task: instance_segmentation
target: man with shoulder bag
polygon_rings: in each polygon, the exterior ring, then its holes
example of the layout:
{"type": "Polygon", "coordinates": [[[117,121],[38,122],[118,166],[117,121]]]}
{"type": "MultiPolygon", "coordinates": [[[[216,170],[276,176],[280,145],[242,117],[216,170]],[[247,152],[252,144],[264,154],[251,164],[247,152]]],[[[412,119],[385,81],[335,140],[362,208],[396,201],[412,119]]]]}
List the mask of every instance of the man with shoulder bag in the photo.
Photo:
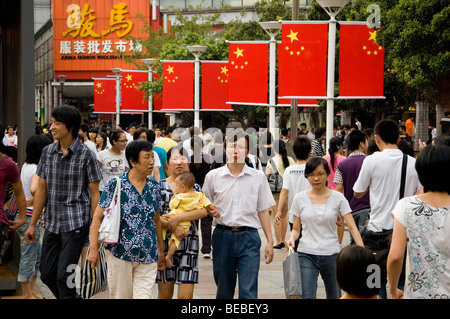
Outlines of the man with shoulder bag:
{"type": "Polygon", "coordinates": [[[398,149],[397,144],[399,137],[399,129],[397,123],[392,120],[380,120],[375,127],[375,137],[376,143],[381,152],[377,152],[365,158],[360,171],[358,178],[353,188],[355,198],[361,198],[369,190],[371,212],[369,222],[365,229],[361,233],[365,247],[369,248],[375,255],[377,262],[381,269],[381,287],[380,294],[383,299],[387,297],[386,290],[387,276],[386,263],[391,241],[393,226],[393,220],[391,213],[399,199],[404,196],[411,196],[418,193],[422,188],[415,167],[415,158],[405,155],[398,149]]]}

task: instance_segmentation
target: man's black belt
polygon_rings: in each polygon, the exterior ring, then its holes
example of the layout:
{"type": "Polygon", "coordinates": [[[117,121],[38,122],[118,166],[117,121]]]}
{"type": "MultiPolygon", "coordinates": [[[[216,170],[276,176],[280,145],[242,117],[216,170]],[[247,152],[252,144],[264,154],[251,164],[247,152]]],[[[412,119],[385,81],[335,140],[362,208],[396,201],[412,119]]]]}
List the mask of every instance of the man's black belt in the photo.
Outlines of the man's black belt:
{"type": "Polygon", "coordinates": [[[228,230],[235,232],[247,231],[254,230],[256,229],[252,227],[242,226],[227,226],[219,224],[217,224],[216,227],[221,229],[228,230]]]}

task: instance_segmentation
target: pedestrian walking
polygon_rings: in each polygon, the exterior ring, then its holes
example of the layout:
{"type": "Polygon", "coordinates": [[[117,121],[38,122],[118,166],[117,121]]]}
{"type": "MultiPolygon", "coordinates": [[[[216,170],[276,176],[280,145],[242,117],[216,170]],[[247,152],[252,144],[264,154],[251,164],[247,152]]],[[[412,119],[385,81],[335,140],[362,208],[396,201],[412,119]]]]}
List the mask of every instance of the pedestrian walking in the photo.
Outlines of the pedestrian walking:
{"type": "Polygon", "coordinates": [[[100,192],[103,192],[106,184],[110,179],[116,176],[120,176],[124,174],[129,169],[129,165],[124,152],[128,142],[124,131],[118,130],[113,130],[110,135],[111,144],[111,148],[107,149],[101,151],[96,154],[99,167],[101,168],[103,178],[100,182],[99,187],[100,192]]]}
{"type": "Polygon", "coordinates": [[[344,194],[349,203],[352,210],[352,215],[360,232],[364,229],[370,212],[370,206],[369,191],[362,198],[357,198],[354,196],[353,187],[359,175],[363,161],[365,160],[368,148],[368,138],[365,132],[359,130],[355,130],[349,133],[349,157],[342,160],[337,166],[333,182],[336,186],[336,190],[344,194]]]}
{"type": "Polygon", "coordinates": [[[227,165],[210,171],[206,176],[203,191],[213,204],[215,208],[208,210],[214,218],[213,223],[215,227],[212,237],[213,267],[214,280],[217,286],[216,299],[233,299],[237,277],[239,284],[239,299],[256,299],[258,295],[258,278],[260,262],[260,252],[261,240],[257,229],[263,229],[267,242],[264,252],[265,263],[270,263],[273,258],[273,241],[268,210],[275,204],[266,176],[258,170],[251,168],[245,164],[245,158],[248,151],[250,137],[244,133],[239,131],[228,136],[225,145],[225,149],[228,161],[227,165]]]}
{"type": "MultiPolygon", "coordinates": [[[[271,158],[267,164],[265,174],[268,179],[272,174],[278,173],[279,177],[284,183],[284,175],[286,170],[290,165],[294,165],[295,163],[294,159],[288,156],[284,140],[279,139],[274,141],[273,148],[275,155],[271,158]]],[[[280,249],[285,247],[285,239],[287,228],[287,222],[283,223],[274,223],[274,228],[276,243],[274,247],[276,249],[280,249]]],[[[276,204],[272,209],[272,211],[275,215],[280,199],[280,193],[282,189],[280,189],[276,192],[273,192],[273,196],[275,200],[276,204]]],[[[282,209],[282,215],[287,216],[287,210],[288,208],[285,204],[282,209]]]]}
{"type": "Polygon", "coordinates": [[[327,299],[340,299],[341,293],[336,278],[336,261],[340,246],[336,232],[336,222],[339,215],[343,217],[357,245],[364,246],[361,237],[351,214],[351,209],[345,197],[339,192],[329,189],[326,185],[328,176],[330,172],[327,161],[320,157],[311,157],[307,162],[305,168],[305,175],[311,184],[312,188],[296,195],[289,213],[294,215],[293,219],[294,223],[287,246],[294,248],[295,240],[300,236],[300,225],[302,225],[301,231],[302,235],[297,248],[300,265],[302,284],[302,299],[316,299],[317,281],[319,272],[325,284],[327,299]]]}
{"type": "MultiPolygon", "coordinates": [[[[151,142],[145,141],[132,141],[126,146],[126,158],[131,169],[120,177],[120,197],[121,217],[119,232],[119,239],[117,243],[110,245],[107,257],[108,271],[108,285],[111,299],[152,299],[157,269],[163,267],[165,262],[160,217],[161,193],[159,183],[150,178],[154,160],[151,142]]],[[[104,212],[111,204],[118,181],[114,178],[107,182],[97,207],[95,211],[90,232],[90,250],[87,258],[93,269],[98,265],[98,235],[104,212]]],[[[122,138],[126,138],[126,134],[120,134],[122,138]]]]}
{"type": "MultiPolygon", "coordinates": [[[[168,230],[166,238],[164,242],[165,253],[166,255],[169,247],[168,243],[172,233],[176,235],[180,241],[178,248],[172,259],[172,267],[164,270],[158,270],[156,280],[158,284],[158,299],[171,299],[173,296],[175,284],[178,284],[178,299],[192,299],[194,292],[194,285],[198,283],[199,276],[198,271],[199,238],[198,229],[198,220],[207,215],[206,208],[201,208],[184,213],[176,216],[172,216],[169,221],[162,220],[162,226],[168,230]],[[188,231],[178,225],[180,221],[190,221],[191,225],[188,231]]],[[[177,145],[168,150],[167,166],[169,177],[164,180],[160,181],[161,191],[161,216],[168,214],[170,211],[169,203],[174,194],[175,184],[176,178],[182,173],[189,170],[189,159],[187,153],[182,147],[177,145]]],[[[201,191],[200,185],[195,184],[194,191],[201,191]]]]}
{"type": "Polygon", "coordinates": [[[47,135],[34,135],[28,139],[26,146],[26,157],[25,162],[22,166],[21,171],[21,179],[27,204],[26,223],[17,230],[20,237],[21,253],[17,280],[20,284],[24,299],[43,299],[36,291],[36,281],[40,274],[41,248],[40,235],[41,237],[41,230],[40,223],[37,224],[35,233],[36,239],[35,243],[30,243],[26,240],[25,235],[27,229],[30,223],[33,211],[34,194],[38,185],[39,177],[35,174],[42,152],[43,148],[53,142],[47,135]]]}
{"type": "Polygon", "coordinates": [[[67,284],[68,277],[72,274],[70,265],[77,265],[81,251],[89,232],[91,213],[95,211],[99,198],[99,183],[102,177],[95,154],[84,145],[79,142],[77,136],[81,122],[81,116],[78,110],[73,106],[63,105],[54,109],[51,116],[51,127],[52,135],[58,141],[44,148],[36,173],[40,178],[33,205],[33,215],[25,235],[30,244],[35,241],[36,225],[43,209],[46,208],[44,219],[45,229],[42,246],[41,269],[41,279],[58,299],[77,298],[76,287],[67,284]]]}
{"type": "Polygon", "coordinates": [[[448,164],[450,163],[450,147],[444,144],[426,146],[419,154],[415,165],[419,179],[424,188],[425,193],[418,195],[403,198],[397,203],[392,212],[394,219],[394,227],[391,245],[387,262],[387,270],[390,296],[393,300],[402,297],[406,299],[450,299],[450,270],[448,266],[450,255],[448,243],[450,242],[450,232],[448,226],[450,222],[450,172],[448,164]],[[405,277],[406,281],[403,290],[397,288],[404,261],[405,249],[406,253],[406,270],[405,277]]]}
{"type": "MultiPolygon", "coordinates": [[[[381,120],[375,124],[375,140],[380,152],[376,152],[364,159],[358,178],[353,187],[354,195],[357,199],[363,197],[366,192],[369,191],[370,204],[371,210],[369,217],[369,221],[365,229],[361,233],[365,246],[376,253],[377,262],[381,269],[381,285],[380,296],[387,299],[386,288],[387,279],[386,268],[386,262],[392,236],[393,220],[391,213],[396,204],[400,198],[400,194],[403,158],[403,154],[398,148],[397,143],[399,136],[399,129],[397,123],[392,120],[381,120]]],[[[421,191],[422,186],[419,180],[415,167],[415,159],[405,154],[405,163],[406,167],[404,189],[404,196],[410,196],[421,191]]]]}

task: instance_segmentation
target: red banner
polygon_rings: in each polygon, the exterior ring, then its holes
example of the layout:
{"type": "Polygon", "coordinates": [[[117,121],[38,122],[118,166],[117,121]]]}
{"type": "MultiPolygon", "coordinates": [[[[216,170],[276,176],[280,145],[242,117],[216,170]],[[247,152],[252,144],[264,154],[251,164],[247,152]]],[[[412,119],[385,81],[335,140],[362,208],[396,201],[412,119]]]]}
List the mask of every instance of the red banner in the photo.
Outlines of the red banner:
{"type": "Polygon", "coordinates": [[[278,48],[278,65],[279,79],[278,96],[283,97],[326,98],[327,62],[328,22],[309,22],[307,23],[283,23],[282,28],[282,41],[278,48]]]}
{"type": "Polygon", "coordinates": [[[366,22],[353,24],[349,23],[340,24],[340,50],[339,73],[339,97],[355,97],[359,98],[366,97],[383,97],[384,75],[384,48],[376,43],[376,30],[368,28],[366,22]]]}
{"type": "Polygon", "coordinates": [[[202,61],[202,102],[201,106],[202,110],[232,110],[231,104],[227,104],[228,98],[228,90],[229,76],[228,61],[202,61]]]}
{"type": "Polygon", "coordinates": [[[163,61],[163,80],[162,103],[162,110],[193,110],[194,88],[194,63],[191,61],[163,61]]]}
{"type": "Polygon", "coordinates": [[[268,43],[253,43],[231,42],[229,45],[229,93],[228,102],[232,104],[262,104],[267,105],[268,93],[268,76],[269,70],[268,63],[268,43]]]}
{"type": "Polygon", "coordinates": [[[116,79],[94,79],[94,113],[116,113],[116,79]]]}
{"type": "Polygon", "coordinates": [[[139,89],[141,82],[148,82],[148,71],[135,71],[123,70],[122,73],[122,99],[121,112],[130,113],[140,113],[148,111],[148,102],[145,98],[145,93],[139,89]]]}

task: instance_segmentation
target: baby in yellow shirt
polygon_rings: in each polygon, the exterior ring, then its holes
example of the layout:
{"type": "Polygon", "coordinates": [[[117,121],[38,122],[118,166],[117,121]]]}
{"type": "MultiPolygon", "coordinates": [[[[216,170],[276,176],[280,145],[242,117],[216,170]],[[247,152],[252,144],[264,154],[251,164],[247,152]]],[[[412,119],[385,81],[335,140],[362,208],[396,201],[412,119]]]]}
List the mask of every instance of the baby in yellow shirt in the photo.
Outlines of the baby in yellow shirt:
{"type": "MultiPolygon", "coordinates": [[[[195,179],[194,175],[190,172],[182,172],[175,180],[175,189],[173,189],[174,194],[169,204],[169,208],[172,210],[167,214],[160,217],[166,220],[169,220],[171,216],[179,215],[189,211],[206,207],[212,204],[203,193],[194,191],[195,179]]],[[[166,268],[172,268],[172,256],[176,251],[180,242],[180,240],[172,232],[169,242],[169,248],[165,258],[166,262],[166,268]]],[[[189,221],[183,221],[177,224],[188,231],[191,225],[189,221]]],[[[163,239],[166,239],[167,229],[163,227],[162,232],[163,239]]]]}

